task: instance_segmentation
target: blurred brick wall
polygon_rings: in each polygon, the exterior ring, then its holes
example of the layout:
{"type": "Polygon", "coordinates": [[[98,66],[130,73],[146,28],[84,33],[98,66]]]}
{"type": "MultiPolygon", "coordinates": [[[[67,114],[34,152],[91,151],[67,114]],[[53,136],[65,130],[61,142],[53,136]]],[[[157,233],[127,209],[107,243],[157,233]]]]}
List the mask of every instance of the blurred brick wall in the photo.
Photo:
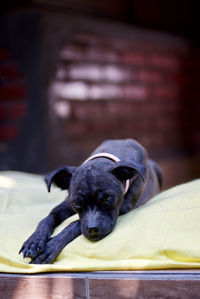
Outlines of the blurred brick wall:
{"type": "Polygon", "coordinates": [[[164,169],[166,174],[165,187],[193,178],[199,174],[197,160],[191,157],[196,156],[200,149],[199,120],[200,113],[198,83],[200,58],[198,52],[188,44],[187,40],[177,41],[163,38],[163,39],[138,39],[132,40],[124,38],[107,38],[104,34],[99,35],[80,33],[75,35],[72,40],[64,45],[58,55],[58,62],[55,77],[50,88],[50,120],[58,126],[53,151],[61,138],[68,140],[68,144],[72,145],[71,151],[59,155],[53,154],[55,165],[63,162],[68,163],[75,161],[79,162],[85,157],[101,142],[105,139],[114,138],[134,138],[141,142],[160,163],[164,169]]]}
{"type": "MultiPolygon", "coordinates": [[[[13,169],[34,172],[43,172],[63,164],[77,165],[86,158],[99,143],[108,138],[135,138],[148,148],[151,156],[157,160],[164,169],[165,188],[200,176],[199,152],[200,148],[199,120],[200,108],[199,89],[200,51],[186,39],[166,33],[143,29],[120,22],[113,21],[111,12],[115,13],[124,20],[127,10],[123,0],[113,8],[113,0],[109,4],[111,11],[106,13],[107,19],[92,13],[102,7],[104,12],[104,4],[98,4],[98,9],[92,1],[86,0],[82,6],[85,10],[85,4],[91,2],[91,9],[87,16],[72,14],[57,1],[57,9],[46,0],[46,6],[37,6],[36,10],[23,8],[6,13],[0,17],[0,24],[3,29],[0,36],[0,170],[13,169]]],[[[161,19],[164,12],[167,21],[170,9],[156,10],[161,19]]],[[[179,15],[174,12],[176,24],[179,15]]],[[[138,7],[131,12],[137,14],[138,7]]],[[[142,14],[144,2],[140,8],[142,14]]],[[[81,1],[74,1],[79,5],[81,1]]]]}
{"type": "Polygon", "coordinates": [[[42,10],[38,13],[30,12],[17,12],[6,15],[0,20],[3,29],[0,40],[0,170],[12,169],[35,172],[42,172],[63,164],[76,165],[83,161],[101,141],[111,138],[134,138],[141,142],[149,151],[151,156],[157,160],[164,169],[165,188],[200,176],[200,163],[199,158],[200,142],[199,72],[200,68],[199,49],[192,45],[188,40],[161,32],[156,32],[96,18],[70,16],[67,12],[59,13],[42,10]]]}
{"type": "Polygon", "coordinates": [[[9,142],[13,140],[18,136],[22,119],[26,112],[27,107],[26,94],[26,87],[21,75],[20,74],[18,67],[11,54],[6,48],[0,46],[0,153],[6,151],[9,142]]]}
{"type": "Polygon", "coordinates": [[[0,26],[1,30],[0,39],[0,170],[18,170],[32,172],[43,172],[47,170],[47,161],[45,133],[45,109],[44,92],[42,80],[41,65],[41,40],[42,32],[40,24],[40,20],[41,16],[35,11],[23,10],[16,10],[1,15],[0,20],[0,26]]]}

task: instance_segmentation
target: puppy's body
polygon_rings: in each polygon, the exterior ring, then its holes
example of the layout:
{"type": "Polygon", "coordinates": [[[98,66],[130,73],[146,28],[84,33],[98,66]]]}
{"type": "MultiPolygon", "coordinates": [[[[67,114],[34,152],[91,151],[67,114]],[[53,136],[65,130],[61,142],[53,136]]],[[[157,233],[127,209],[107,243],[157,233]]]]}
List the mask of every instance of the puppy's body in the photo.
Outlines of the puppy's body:
{"type": "Polygon", "coordinates": [[[79,167],[63,167],[50,173],[45,179],[50,192],[52,182],[61,188],[69,190],[69,197],[62,203],[51,211],[49,215],[40,222],[36,230],[23,245],[22,249],[24,257],[30,257],[33,263],[49,263],[54,261],[57,256],[66,245],[75,238],[82,233],[89,239],[93,241],[97,241],[103,238],[112,231],[116,223],[118,216],[126,213],[144,203],[160,191],[162,176],[159,168],[155,162],[149,159],[146,151],[137,141],[130,139],[124,140],[110,140],[103,143],[92,153],[92,157],[79,167]],[[73,222],[54,238],[49,239],[55,227],[67,218],[78,212],[80,220],[73,222]],[[125,189],[129,185],[128,191],[125,189]],[[97,153],[101,156],[96,157],[97,153]],[[110,153],[112,157],[109,158],[110,153]]]}

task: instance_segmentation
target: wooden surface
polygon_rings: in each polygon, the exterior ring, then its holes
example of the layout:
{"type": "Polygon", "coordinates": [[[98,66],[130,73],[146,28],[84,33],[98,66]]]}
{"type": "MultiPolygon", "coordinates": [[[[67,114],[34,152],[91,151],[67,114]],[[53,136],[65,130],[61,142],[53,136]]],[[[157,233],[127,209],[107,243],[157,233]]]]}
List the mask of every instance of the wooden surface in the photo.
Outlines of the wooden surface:
{"type": "Polygon", "coordinates": [[[111,298],[115,299],[130,298],[135,298],[139,299],[148,298],[179,298],[183,299],[188,298],[200,298],[200,270],[188,271],[141,271],[115,272],[59,273],[27,275],[11,274],[0,274],[0,299],[44,299],[48,298],[55,299],[77,299],[81,298],[92,299],[102,298],[104,299],[111,298]]]}

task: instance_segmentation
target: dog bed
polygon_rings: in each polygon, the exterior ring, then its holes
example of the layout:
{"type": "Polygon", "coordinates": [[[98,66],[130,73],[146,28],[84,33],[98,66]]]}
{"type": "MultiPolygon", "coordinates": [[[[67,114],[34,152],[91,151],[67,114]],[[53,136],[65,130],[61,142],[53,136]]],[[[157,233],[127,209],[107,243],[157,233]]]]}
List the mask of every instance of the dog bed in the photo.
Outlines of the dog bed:
{"type": "MultiPolygon", "coordinates": [[[[97,242],[91,242],[82,235],[67,245],[58,257],[54,264],[44,265],[37,265],[29,264],[29,259],[24,259],[18,252],[23,243],[35,229],[39,221],[47,215],[49,211],[65,198],[66,192],[53,187],[51,193],[47,192],[42,176],[12,171],[10,172],[0,172],[0,272],[11,273],[31,273],[65,271],[129,270],[193,268],[200,268],[200,179],[177,186],[161,193],[144,205],[119,218],[114,231],[102,240],[97,242]]],[[[65,227],[70,222],[77,219],[77,214],[63,223],[56,229],[55,234],[65,227]]]]}

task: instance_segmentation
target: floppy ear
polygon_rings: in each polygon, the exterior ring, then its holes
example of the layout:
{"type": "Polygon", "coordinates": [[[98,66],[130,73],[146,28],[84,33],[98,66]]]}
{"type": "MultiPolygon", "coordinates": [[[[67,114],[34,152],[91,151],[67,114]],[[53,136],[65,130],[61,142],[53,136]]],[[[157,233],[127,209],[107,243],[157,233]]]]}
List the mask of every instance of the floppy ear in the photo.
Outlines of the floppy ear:
{"type": "Polygon", "coordinates": [[[142,164],[138,163],[132,163],[120,161],[115,164],[115,166],[109,171],[113,174],[121,181],[124,181],[134,177],[137,177],[139,174],[142,178],[144,182],[145,181],[146,175],[146,166],[142,164]]]}
{"type": "Polygon", "coordinates": [[[47,186],[48,192],[50,192],[51,186],[52,182],[53,183],[57,186],[63,190],[65,190],[69,188],[70,181],[72,176],[72,173],[75,171],[76,167],[67,167],[63,166],[63,167],[57,169],[46,175],[45,180],[47,186]]]}

